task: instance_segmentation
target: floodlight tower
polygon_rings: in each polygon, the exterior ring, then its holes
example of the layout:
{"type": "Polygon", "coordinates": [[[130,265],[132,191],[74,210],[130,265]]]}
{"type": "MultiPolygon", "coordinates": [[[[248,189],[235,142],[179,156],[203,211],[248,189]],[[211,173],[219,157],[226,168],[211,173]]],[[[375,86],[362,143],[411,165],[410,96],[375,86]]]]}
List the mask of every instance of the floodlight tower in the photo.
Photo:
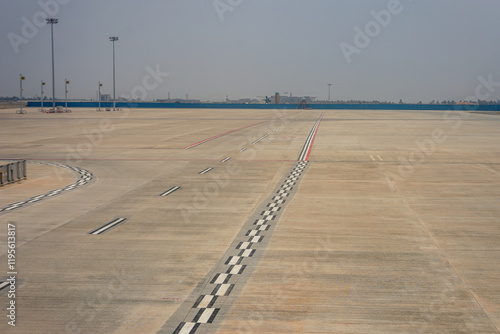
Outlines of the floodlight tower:
{"type": "Polygon", "coordinates": [[[19,99],[20,103],[20,110],[18,111],[21,115],[22,114],[24,113],[23,108],[23,88],[22,84],[25,79],[25,78],[21,73],[20,76],[20,95],[19,99]]]}
{"type": "Polygon", "coordinates": [[[101,111],[101,89],[102,85],[100,81],[99,80],[98,91],[98,111],[101,111]]]}
{"type": "Polygon", "coordinates": [[[113,110],[116,110],[116,103],[115,86],[115,41],[118,41],[119,39],[118,37],[114,36],[113,37],[109,37],[109,39],[113,44],[113,110]]]}
{"type": "Polygon", "coordinates": [[[42,79],[41,84],[41,112],[44,112],[43,106],[44,92],[43,88],[44,88],[45,83],[42,79]]]}
{"type": "Polygon", "coordinates": [[[67,87],[69,83],[70,85],[70,80],[69,82],[66,78],[65,81],[65,112],[68,112],[67,105],[68,100],[67,99],[68,89],[67,87]]]}
{"type": "Polygon", "coordinates": [[[53,99],[53,108],[55,112],[55,79],[54,60],[54,45],[53,28],[54,24],[56,24],[58,23],[58,19],[52,18],[46,18],[46,22],[51,25],[51,29],[52,53],[52,79],[53,99]]]}

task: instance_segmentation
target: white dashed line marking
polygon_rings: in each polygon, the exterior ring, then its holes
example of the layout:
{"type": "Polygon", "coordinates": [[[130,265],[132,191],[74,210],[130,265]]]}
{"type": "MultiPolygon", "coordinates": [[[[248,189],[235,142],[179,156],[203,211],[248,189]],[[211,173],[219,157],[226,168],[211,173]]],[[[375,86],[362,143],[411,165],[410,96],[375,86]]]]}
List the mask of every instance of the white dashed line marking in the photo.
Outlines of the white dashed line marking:
{"type": "Polygon", "coordinates": [[[165,197],[182,188],[180,187],[182,186],[175,186],[173,187],[161,194],[158,196],[162,196],[165,197]]]}
{"type": "Polygon", "coordinates": [[[209,167],[205,169],[198,173],[201,175],[203,175],[211,171],[212,170],[214,169],[211,167],[209,167]]]}
{"type": "Polygon", "coordinates": [[[94,235],[98,235],[103,233],[115,226],[119,224],[124,222],[128,218],[117,218],[107,224],[89,233],[89,234],[94,235]]]}

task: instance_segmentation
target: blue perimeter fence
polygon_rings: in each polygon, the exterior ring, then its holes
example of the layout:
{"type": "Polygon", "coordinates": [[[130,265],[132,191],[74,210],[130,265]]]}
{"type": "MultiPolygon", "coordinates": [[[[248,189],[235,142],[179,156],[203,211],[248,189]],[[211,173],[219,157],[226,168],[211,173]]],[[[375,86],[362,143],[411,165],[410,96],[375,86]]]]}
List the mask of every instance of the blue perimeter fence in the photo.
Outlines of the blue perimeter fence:
{"type": "MultiPolygon", "coordinates": [[[[321,110],[331,109],[334,110],[428,110],[447,111],[451,110],[474,111],[500,111],[500,105],[448,105],[426,104],[308,104],[306,109],[321,110]]],[[[219,103],[170,103],[148,102],[116,102],[116,108],[141,108],[154,109],[158,108],[165,109],[184,109],[188,108],[197,109],[297,109],[297,104],[241,104],[219,103]]],[[[98,108],[98,102],[68,102],[68,108],[98,108]]],[[[29,101],[27,107],[41,107],[41,101],[29,101]]],[[[101,108],[113,108],[113,102],[101,102],[101,108]]],[[[44,107],[48,108],[52,107],[52,101],[44,101],[44,107]]],[[[56,101],[56,106],[65,107],[65,101],[56,101]]]]}

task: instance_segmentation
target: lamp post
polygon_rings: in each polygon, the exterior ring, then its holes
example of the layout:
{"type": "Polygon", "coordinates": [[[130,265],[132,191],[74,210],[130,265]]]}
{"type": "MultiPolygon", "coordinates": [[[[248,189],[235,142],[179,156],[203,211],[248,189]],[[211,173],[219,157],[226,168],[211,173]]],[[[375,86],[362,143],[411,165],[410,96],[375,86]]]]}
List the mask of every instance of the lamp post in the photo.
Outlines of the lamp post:
{"type": "Polygon", "coordinates": [[[23,97],[22,94],[23,90],[22,83],[25,79],[25,78],[21,73],[20,76],[20,106],[20,110],[18,111],[21,115],[22,114],[24,113],[23,108],[23,100],[22,102],[23,97]]]}
{"type": "Polygon", "coordinates": [[[52,54],[52,80],[53,100],[53,110],[55,113],[55,80],[54,61],[54,46],[53,29],[53,25],[58,23],[58,19],[52,18],[46,18],[46,20],[47,24],[51,24],[51,28],[52,54]]]}
{"type": "Polygon", "coordinates": [[[43,103],[44,96],[44,92],[43,88],[44,88],[45,83],[42,79],[41,84],[41,110],[39,111],[44,112],[43,103]]]}
{"type": "Polygon", "coordinates": [[[118,37],[114,36],[113,37],[109,37],[110,40],[113,44],[113,110],[116,110],[116,103],[115,86],[115,41],[118,41],[119,39],[118,37]]]}
{"type": "Polygon", "coordinates": [[[65,112],[68,112],[67,105],[67,95],[68,91],[67,86],[70,82],[66,79],[65,80],[65,112]]]}
{"type": "Polygon", "coordinates": [[[330,102],[330,89],[332,85],[331,83],[328,83],[328,102],[330,102]]]}
{"type": "Polygon", "coordinates": [[[99,80],[98,91],[98,111],[101,111],[101,89],[102,85],[100,81],[99,80]]]}

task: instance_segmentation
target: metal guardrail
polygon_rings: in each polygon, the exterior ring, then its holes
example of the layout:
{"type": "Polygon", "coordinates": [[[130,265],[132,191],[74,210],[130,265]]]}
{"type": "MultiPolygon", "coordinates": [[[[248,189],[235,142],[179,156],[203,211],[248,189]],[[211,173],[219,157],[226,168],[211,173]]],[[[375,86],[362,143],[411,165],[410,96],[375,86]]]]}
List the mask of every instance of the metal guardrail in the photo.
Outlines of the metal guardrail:
{"type": "Polygon", "coordinates": [[[26,163],[26,159],[2,165],[0,165],[0,186],[11,183],[20,181],[27,178],[26,163]]]}

